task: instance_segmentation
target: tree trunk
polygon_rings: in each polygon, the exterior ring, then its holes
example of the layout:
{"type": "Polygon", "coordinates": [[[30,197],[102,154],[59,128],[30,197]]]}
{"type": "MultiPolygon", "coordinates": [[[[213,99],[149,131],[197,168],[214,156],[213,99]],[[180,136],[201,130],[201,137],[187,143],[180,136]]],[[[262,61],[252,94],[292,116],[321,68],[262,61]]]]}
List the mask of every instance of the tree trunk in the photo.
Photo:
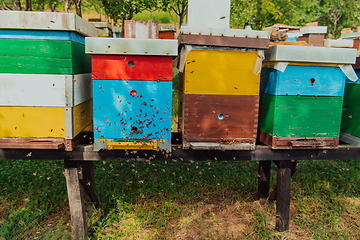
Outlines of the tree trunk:
{"type": "Polygon", "coordinates": [[[76,14],[81,17],[82,17],[81,2],[81,0],[74,0],[74,4],[76,9],[76,14]]]}
{"type": "Polygon", "coordinates": [[[67,12],[68,14],[71,4],[69,2],[69,0],[65,0],[64,3],[65,12],[67,12]]]}
{"type": "Polygon", "coordinates": [[[6,5],[5,0],[2,0],[2,8],[0,9],[5,10],[13,10],[11,8],[6,5]]]}
{"type": "Polygon", "coordinates": [[[185,17],[187,14],[188,4],[187,6],[187,1],[184,0],[182,3],[182,9],[180,14],[180,18],[179,27],[179,29],[184,21],[185,17]]]}
{"type": "Polygon", "coordinates": [[[31,0],[26,0],[26,9],[24,10],[28,11],[32,11],[32,5],[31,0]]]}
{"type": "Polygon", "coordinates": [[[20,0],[13,0],[14,11],[15,10],[21,11],[21,4],[20,0]]]}

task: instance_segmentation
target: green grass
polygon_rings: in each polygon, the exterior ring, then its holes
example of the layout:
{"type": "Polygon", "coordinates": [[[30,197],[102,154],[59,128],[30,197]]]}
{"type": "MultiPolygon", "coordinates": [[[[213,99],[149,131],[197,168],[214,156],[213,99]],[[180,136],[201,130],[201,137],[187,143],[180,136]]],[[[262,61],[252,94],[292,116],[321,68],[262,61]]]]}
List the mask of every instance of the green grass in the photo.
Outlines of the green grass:
{"type": "MultiPolygon", "coordinates": [[[[180,239],[188,238],[215,239],[360,239],[360,224],[360,164],[357,160],[339,161],[299,161],[298,170],[292,178],[290,230],[283,233],[275,232],[275,220],[276,204],[272,202],[261,206],[255,198],[257,187],[257,162],[209,161],[200,162],[171,160],[166,162],[153,161],[141,162],[124,161],[120,162],[94,162],[94,167],[97,189],[101,204],[98,209],[86,204],[89,238],[96,239],[180,239]]],[[[62,161],[53,161],[5,160],[0,162],[0,239],[71,239],[71,226],[62,161]]],[[[276,167],[273,163],[271,189],[276,185],[276,167]]]]}

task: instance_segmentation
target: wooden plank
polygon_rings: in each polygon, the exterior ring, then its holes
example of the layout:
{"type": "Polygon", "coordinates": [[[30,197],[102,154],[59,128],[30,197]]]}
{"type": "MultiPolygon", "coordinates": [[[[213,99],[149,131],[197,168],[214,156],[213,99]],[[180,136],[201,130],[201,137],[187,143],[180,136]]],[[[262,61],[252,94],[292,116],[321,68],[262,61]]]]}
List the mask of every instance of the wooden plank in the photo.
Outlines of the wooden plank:
{"type": "Polygon", "coordinates": [[[17,138],[13,139],[2,139],[4,138],[0,139],[0,148],[7,149],[15,148],[16,149],[58,149],[65,148],[63,139],[58,139],[51,140],[53,139],[42,140],[40,141],[36,139],[30,139],[32,140],[26,139],[21,139],[17,138]]]}
{"type": "Polygon", "coordinates": [[[270,46],[269,50],[265,51],[265,62],[269,61],[288,62],[295,62],[318,63],[326,63],[349,64],[354,64],[356,57],[356,49],[336,48],[329,48],[319,47],[305,46],[283,45],[277,45],[275,46],[270,46]]]}
{"type": "Polygon", "coordinates": [[[178,40],[150,39],[140,39],[118,38],[85,38],[85,50],[87,54],[92,54],[90,55],[99,54],[132,55],[138,55],[161,56],[178,56],[178,40]]]}
{"type": "MultiPolygon", "coordinates": [[[[197,26],[181,26],[180,31],[181,34],[186,35],[193,35],[214,36],[228,37],[237,38],[249,38],[253,40],[256,39],[266,39],[268,43],[266,44],[269,45],[270,33],[271,32],[265,31],[261,31],[245,29],[220,28],[205,27],[197,26]]],[[[240,40],[242,39],[237,39],[240,40]]]]}
{"type": "Polygon", "coordinates": [[[339,136],[342,111],[343,99],[342,97],[326,97],[304,96],[277,96],[265,94],[262,94],[260,101],[259,124],[259,129],[271,136],[278,137],[314,138],[315,137],[333,137],[338,138],[339,136]]]}
{"type": "Polygon", "coordinates": [[[60,107],[0,107],[0,138],[65,138],[65,125],[64,108],[60,107]]]}
{"type": "Polygon", "coordinates": [[[288,229],[289,225],[290,211],[290,201],[291,179],[291,161],[282,161],[278,163],[277,176],[277,181],[276,204],[276,227],[278,231],[282,232],[288,229]]]}
{"type": "Polygon", "coordinates": [[[65,107],[65,80],[68,76],[72,80],[72,75],[56,75],[34,74],[0,74],[0,106],[28,106],[65,107]]]}
{"type": "Polygon", "coordinates": [[[270,181],[271,161],[260,161],[259,164],[258,186],[258,196],[261,205],[264,205],[268,197],[269,197],[270,181]]]}
{"type": "Polygon", "coordinates": [[[154,160],[163,161],[168,161],[172,159],[180,161],[181,159],[185,160],[204,161],[211,159],[221,161],[225,161],[234,160],[239,161],[243,160],[250,161],[265,161],[276,160],[280,161],[287,160],[337,160],[360,159],[360,148],[347,145],[341,145],[336,149],[331,149],[327,150],[321,149],[285,149],[275,150],[263,145],[257,145],[255,150],[251,151],[232,151],[210,150],[193,150],[189,149],[185,150],[177,145],[173,145],[172,154],[167,156],[161,151],[126,151],[122,150],[94,152],[94,146],[87,144],[81,144],[71,152],[63,150],[54,150],[34,149],[30,151],[27,149],[0,149],[0,159],[6,159],[51,160],[89,161],[108,161],[119,160],[124,161],[128,160],[133,161],[143,161],[148,160],[149,156],[154,156],[154,160]]]}
{"type": "Polygon", "coordinates": [[[360,116],[360,110],[358,104],[360,100],[360,84],[350,83],[346,83],[345,88],[345,93],[344,100],[342,117],[341,124],[341,130],[342,132],[350,134],[357,137],[360,137],[360,128],[359,124],[360,116]]]}
{"type": "Polygon", "coordinates": [[[92,121],[93,111],[92,104],[92,100],[88,100],[72,108],[73,112],[73,117],[72,121],[73,127],[73,136],[77,135],[87,127],[92,121]]]}
{"type": "Polygon", "coordinates": [[[248,51],[250,52],[238,51],[212,50],[206,50],[194,49],[189,52],[186,58],[184,77],[182,78],[183,92],[186,94],[203,94],[226,95],[259,95],[260,75],[253,74],[253,71],[258,54],[257,51],[248,51]]]}
{"type": "Polygon", "coordinates": [[[259,140],[265,144],[273,149],[334,149],[338,148],[339,142],[339,137],[333,138],[335,137],[318,137],[308,138],[286,137],[279,137],[271,136],[267,134],[260,130],[260,136],[259,140]]]}
{"type": "Polygon", "coordinates": [[[240,140],[243,138],[252,139],[256,139],[257,128],[258,106],[259,100],[259,96],[213,95],[185,94],[183,102],[183,122],[183,140],[190,142],[230,142],[240,140]]]}
{"type": "Polygon", "coordinates": [[[235,47],[244,48],[267,49],[269,48],[269,39],[259,38],[236,37],[219,36],[201,35],[193,35],[181,34],[179,38],[179,45],[193,45],[212,46],[235,47]]]}
{"type": "Polygon", "coordinates": [[[46,31],[40,30],[18,29],[0,29],[0,39],[17,39],[40,40],[55,40],[68,41],[72,41],[85,45],[85,36],[82,35],[76,32],[68,31],[60,31],[48,30],[46,31]]]}
{"type": "Polygon", "coordinates": [[[92,75],[93,79],[114,80],[141,80],[164,81],[172,81],[172,58],[164,56],[132,56],[110,55],[92,55],[92,75]]]}
{"type": "Polygon", "coordinates": [[[73,87],[73,104],[68,106],[74,106],[82,103],[92,98],[92,78],[91,73],[86,73],[88,74],[78,74],[73,76],[73,81],[72,79],[73,87]]]}
{"type": "Polygon", "coordinates": [[[345,81],[346,77],[339,67],[302,66],[296,66],[288,65],[284,72],[271,68],[263,68],[261,73],[260,86],[260,92],[275,95],[291,95],[295,96],[299,95],[304,96],[335,96],[342,97],[344,93],[345,81]]]}
{"type": "Polygon", "coordinates": [[[124,23],[124,37],[127,38],[148,39],[159,39],[159,22],[157,21],[149,21],[129,20],[125,20],[124,23]]]}
{"type": "Polygon", "coordinates": [[[70,209],[71,221],[73,229],[72,234],[74,239],[79,240],[85,240],[87,235],[86,220],[86,215],[83,194],[83,190],[80,184],[79,179],[79,162],[74,162],[64,161],[65,169],[65,175],[67,188],[68,198],[70,209]]]}
{"type": "Polygon", "coordinates": [[[43,12],[19,11],[1,11],[1,17],[3,21],[0,22],[0,28],[11,29],[29,29],[46,30],[75,31],[80,33],[86,36],[96,37],[97,33],[96,29],[91,25],[81,18],[74,13],[43,12]]]}
{"type": "MultiPolygon", "coordinates": [[[[184,149],[188,149],[190,148],[194,150],[223,150],[221,151],[230,150],[254,150],[255,148],[255,139],[247,139],[243,138],[245,139],[234,139],[234,141],[233,142],[223,143],[201,142],[188,142],[184,140],[183,143],[183,147],[184,149]]],[[[213,139],[207,139],[210,141],[213,139]]]]}
{"type": "Polygon", "coordinates": [[[111,81],[105,80],[93,80],[93,88],[94,130],[94,138],[117,139],[171,139],[172,96],[172,81],[163,81],[159,82],[153,81],[133,81],[115,80],[111,81]]]}
{"type": "Polygon", "coordinates": [[[72,74],[91,73],[91,56],[85,56],[84,46],[78,43],[67,41],[26,40],[18,39],[13,40],[9,39],[0,39],[0,73],[11,73],[34,74],[72,74]]]}
{"type": "Polygon", "coordinates": [[[81,180],[80,178],[80,182],[83,186],[86,193],[89,197],[92,202],[98,207],[100,202],[99,203],[99,199],[97,195],[95,184],[94,172],[93,167],[93,162],[91,161],[85,161],[83,162],[82,163],[82,171],[83,177],[81,180]]]}

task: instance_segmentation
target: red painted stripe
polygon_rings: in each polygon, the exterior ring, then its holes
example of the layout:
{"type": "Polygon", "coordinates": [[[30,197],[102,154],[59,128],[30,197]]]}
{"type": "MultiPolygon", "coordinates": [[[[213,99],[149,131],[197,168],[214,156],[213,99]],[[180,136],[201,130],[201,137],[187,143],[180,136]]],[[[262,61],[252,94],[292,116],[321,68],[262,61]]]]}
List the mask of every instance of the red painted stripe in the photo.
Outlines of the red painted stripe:
{"type": "Polygon", "coordinates": [[[92,79],[115,80],[142,80],[165,81],[172,81],[172,57],[162,56],[134,56],[112,55],[92,55],[92,79]]]}

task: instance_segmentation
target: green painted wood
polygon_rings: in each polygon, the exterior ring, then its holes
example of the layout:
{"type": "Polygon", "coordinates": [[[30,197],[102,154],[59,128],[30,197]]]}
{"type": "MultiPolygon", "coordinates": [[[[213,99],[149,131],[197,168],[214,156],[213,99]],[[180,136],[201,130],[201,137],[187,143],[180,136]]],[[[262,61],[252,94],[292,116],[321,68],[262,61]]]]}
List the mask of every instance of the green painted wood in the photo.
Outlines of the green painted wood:
{"type": "Polygon", "coordinates": [[[348,133],[357,137],[360,137],[360,110],[359,106],[360,98],[360,84],[349,83],[345,83],[345,90],[343,110],[341,129],[342,132],[348,133]]]}
{"type": "Polygon", "coordinates": [[[85,46],[75,42],[69,41],[36,40],[11,39],[0,39],[0,73],[47,74],[72,74],[91,73],[91,61],[90,56],[85,55],[85,46]]]}
{"type": "Polygon", "coordinates": [[[260,100],[259,123],[259,129],[264,132],[272,136],[281,137],[339,137],[343,101],[343,97],[326,97],[304,96],[277,96],[265,94],[262,94],[260,100]]]}

